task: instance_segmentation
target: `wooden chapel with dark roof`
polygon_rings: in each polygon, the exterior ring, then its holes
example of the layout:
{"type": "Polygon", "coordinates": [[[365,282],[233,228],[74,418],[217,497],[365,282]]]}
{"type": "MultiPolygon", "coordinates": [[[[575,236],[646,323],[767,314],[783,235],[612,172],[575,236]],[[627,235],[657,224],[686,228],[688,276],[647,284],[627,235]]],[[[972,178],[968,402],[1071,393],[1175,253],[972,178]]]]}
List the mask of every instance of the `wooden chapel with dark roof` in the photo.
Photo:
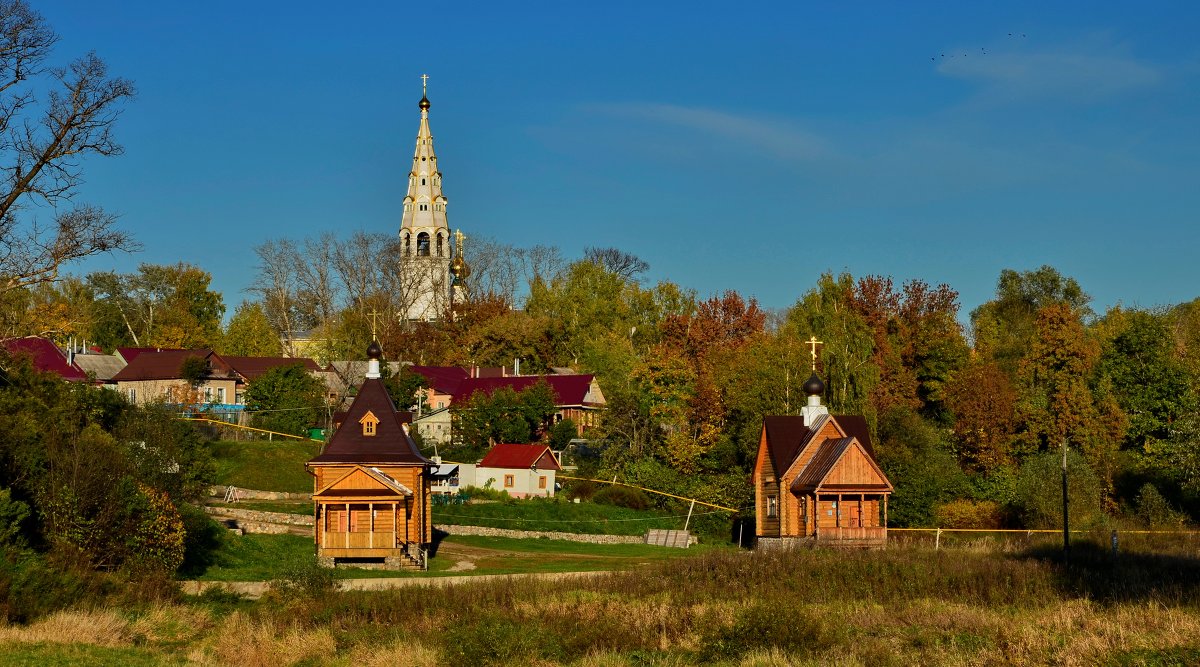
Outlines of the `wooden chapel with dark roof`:
{"type": "Polygon", "coordinates": [[[887,499],[894,489],[875,461],[867,422],[862,416],[832,415],[819,399],[826,387],[816,373],[814,344],[814,371],[803,387],[809,398],[800,416],[765,416],[753,474],[756,502],[756,534],[760,547],[807,544],[839,546],[883,546],[887,538],[887,499]]]}
{"type": "Polygon", "coordinates": [[[315,511],[314,537],[318,561],[324,565],[377,563],[388,569],[426,568],[426,548],[432,538],[430,514],[431,496],[429,469],[432,463],[421,454],[408,431],[410,415],[397,410],[381,379],[379,361],[383,352],[376,341],[367,349],[368,369],[365,379],[341,424],[321,453],[306,463],[306,470],[314,476],[314,499],[315,511]]]}

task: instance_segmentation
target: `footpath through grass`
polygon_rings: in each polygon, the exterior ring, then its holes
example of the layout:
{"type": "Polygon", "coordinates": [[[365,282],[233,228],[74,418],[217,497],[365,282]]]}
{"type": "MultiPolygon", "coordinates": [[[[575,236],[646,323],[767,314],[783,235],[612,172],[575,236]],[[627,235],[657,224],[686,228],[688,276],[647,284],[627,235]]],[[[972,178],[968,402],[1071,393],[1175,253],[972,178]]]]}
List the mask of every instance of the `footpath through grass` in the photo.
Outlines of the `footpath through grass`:
{"type": "Polygon", "coordinates": [[[312,492],[312,477],[304,470],[304,464],[318,453],[320,444],[315,442],[279,440],[274,441],[253,440],[249,441],[214,441],[209,445],[216,464],[217,484],[260,490],[305,493],[312,492]]]}

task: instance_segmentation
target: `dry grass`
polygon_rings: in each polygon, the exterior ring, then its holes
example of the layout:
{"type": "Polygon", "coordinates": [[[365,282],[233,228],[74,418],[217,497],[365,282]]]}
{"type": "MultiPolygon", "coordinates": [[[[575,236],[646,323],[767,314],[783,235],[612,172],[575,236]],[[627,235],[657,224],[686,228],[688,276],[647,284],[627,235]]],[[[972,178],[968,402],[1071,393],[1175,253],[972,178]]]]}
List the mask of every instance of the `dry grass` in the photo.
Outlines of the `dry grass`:
{"type": "Polygon", "coordinates": [[[239,665],[247,667],[270,667],[295,664],[306,659],[321,663],[336,654],[336,642],[329,628],[304,628],[294,623],[280,624],[270,618],[255,619],[236,610],[214,629],[206,643],[194,649],[188,656],[190,661],[202,665],[239,665]]]}
{"type": "Polygon", "coordinates": [[[132,640],[131,624],[126,618],[114,610],[102,609],[98,610],[66,610],[57,612],[26,626],[0,626],[0,644],[13,642],[28,643],[59,643],[68,644],[77,643],[108,647],[128,646],[132,640]]]}

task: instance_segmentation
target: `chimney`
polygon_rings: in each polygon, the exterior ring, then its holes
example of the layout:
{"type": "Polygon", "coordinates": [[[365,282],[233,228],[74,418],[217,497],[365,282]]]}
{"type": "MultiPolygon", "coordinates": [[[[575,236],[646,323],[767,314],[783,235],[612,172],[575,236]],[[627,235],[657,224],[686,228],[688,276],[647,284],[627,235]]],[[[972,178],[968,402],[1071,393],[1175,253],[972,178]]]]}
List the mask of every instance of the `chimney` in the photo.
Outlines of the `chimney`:
{"type": "Polygon", "coordinates": [[[514,359],[513,371],[513,375],[519,377],[521,374],[520,369],[520,365],[521,359],[518,357],[514,359]]]}

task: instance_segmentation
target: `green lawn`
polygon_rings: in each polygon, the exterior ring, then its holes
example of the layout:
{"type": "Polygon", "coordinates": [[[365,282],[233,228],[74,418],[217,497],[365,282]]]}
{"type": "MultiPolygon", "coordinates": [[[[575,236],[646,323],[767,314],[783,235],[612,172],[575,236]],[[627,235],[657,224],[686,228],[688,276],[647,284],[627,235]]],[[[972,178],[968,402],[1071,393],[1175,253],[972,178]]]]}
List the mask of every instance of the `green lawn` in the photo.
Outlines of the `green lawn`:
{"type": "Polygon", "coordinates": [[[576,504],[563,499],[533,499],[480,504],[433,506],[432,511],[434,523],[448,525],[471,525],[520,530],[551,531],[592,534],[641,535],[651,528],[664,529],[683,529],[687,513],[671,514],[658,511],[630,509],[587,502],[576,504]]]}
{"type": "MultiPolygon", "coordinates": [[[[339,569],[339,574],[347,578],[466,575],[609,570],[622,570],[659,560],[689,556],[723,547],[701,546],[683,550],[637,544],[599,545],[559,540],[499,538],[476,536],[447,536],[439,541],[435,554],[429,561],[430,569],[425,573],[370,570],[353,568],[339,569]]],[[[279,578],[298,565],[309,561],[313,554],[312,538],[293,535],[229,535],[224,537],[214,562],[198,579],[204,581],[264,581],[279,578]]]]}
{"type": "Polygon", "coordinates": [[[251,489],[303,493],[312,491],[312,477],[304,470],[304,464],[318,453],[320,444],[315,442],[278,440],[274,441],[215,441],[210,445],[217,469],[217,483],[251,489]]]}
{"type": "Polygon", "coordinates": [[[50,665],[73,667],[89,667],[97,665],[123,665],[131,667],[145,666],[150,667],[166,664],[189,664],[184,656],[170,655],[156,649],[133,647],[118,647],[112,648],[79,643],[70,644],[41,642],[37,643],[12,643],[4,645],[0,651],[0,667],[39,667],[50,665]]]}

